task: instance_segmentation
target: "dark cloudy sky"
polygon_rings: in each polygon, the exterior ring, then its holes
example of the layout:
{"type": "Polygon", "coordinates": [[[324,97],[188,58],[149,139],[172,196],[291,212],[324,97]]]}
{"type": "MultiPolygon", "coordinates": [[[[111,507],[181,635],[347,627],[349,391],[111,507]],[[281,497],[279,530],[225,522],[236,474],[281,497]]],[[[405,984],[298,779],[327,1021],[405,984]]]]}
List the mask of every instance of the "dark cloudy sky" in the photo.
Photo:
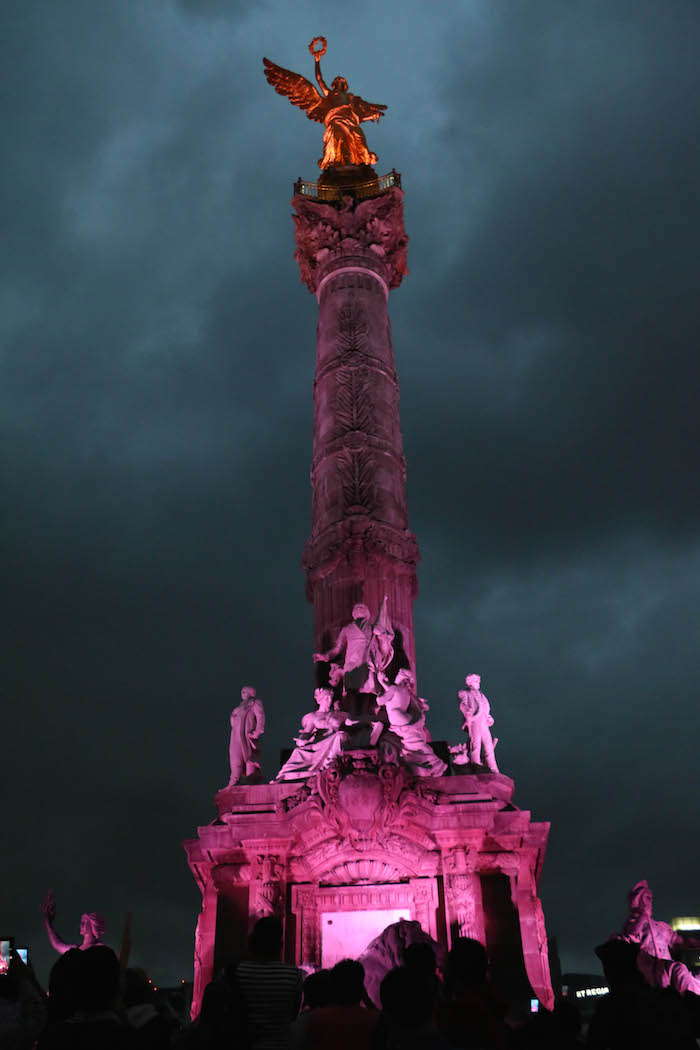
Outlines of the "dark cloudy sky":
{"type": "Polygon", "coordinates": [[[213,817],[213,793],[227,781],[228,715],[243,682],[254,682],[267,704],[267,775],[312,701],[311,621],[299,559],[310,521],[309,467],[316,302],[298,280],[289,203],[294,178],[316,174],[321,131],[266,85],[261,57],[311,75],[308,41],[319,32],[328,36],[327,75],[344,74],[357,93],[390,106],[385,120],[367,133],[381,170],[403,172],[411,274],[390,301],[400,380],[411,520],[423,552],[416,615],[418,673],[436,738],[460,739],[456,693],[467,671],[480,671],[496,718],[501,768],[516,780],[516,802],[553,826],[541,886],[549,933],[558,936],[565,968],[596,969],[591,948],[621,924],[628,886],[647,876],[661,917],[699,911],[698,646],[700,611],[698,360],[700,203],[700,11],[696,0],[464,0],[321,3],[316,0],[4,0],[0,16],[3,47],[0,280],[3,634],[3,830],[0,929],[31,945],[42,978],[51,959],[37,912],[45,888],[55,887],[61,935],[75,938],[81,910],[101,908],[117,945],[124,913],[134,911],[134,958],[163,983],[189,977],[199,898],[179,842],[213,817]]]}

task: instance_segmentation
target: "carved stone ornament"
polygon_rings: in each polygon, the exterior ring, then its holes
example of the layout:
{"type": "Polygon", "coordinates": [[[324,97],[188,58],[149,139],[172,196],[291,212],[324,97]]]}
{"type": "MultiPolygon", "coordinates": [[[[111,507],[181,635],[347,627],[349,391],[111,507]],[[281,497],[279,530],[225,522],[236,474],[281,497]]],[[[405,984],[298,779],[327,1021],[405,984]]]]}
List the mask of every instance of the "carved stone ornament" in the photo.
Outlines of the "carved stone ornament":
{"type": "Polygon", "coordinates": [[[477,892],[475,887],[478,882],[478,876],[471,873],[447,875],[445,889],[450,911],[455,917],[459,930],[460,937],[472,938],[479,940],[483,937],[477,897],[480,897],[480,888],[477,892]]]}
{"type": "Polygon", "coordinates": [[[324,885],[365,885],[398,882],[404,875],[404,871],[386,861],[372,858],[363,858],[356,860],[348,860],[336,865],[324,875],[324,885]]]}
{"type": "Polygon", "coordinates": [[[245,862],[243,863],[231,863],[215,865],[212,869],[212,878],[217,890],[224,889],[233,884],[245,884],[250,880],[252,872],[251,864],[245,862]]]}
{"type": "Polygon", "coordinates": [[[404,767],[379,761],[376,752],[353,751],[341,755],[314,779],[312,793],[307,797],[298,840],[289,859],[290,878],[295,881],[320,881],[327,885],[384,883],[412,876],[436,875],[439,865],[439,853],[433,841],[421,828],[413,826],[417,807],[421,805],[413,789],[413,779],[404,767]]]}
{"type": "MultiPolygon", "coordinates": [[[[351,366],[356,366],[359,360],[358,355],[367,352],[369,345],[369,335],[370,327],[367,314],[360,301],[353,299],[348,299],[338,310],[336,322],[338,347],[344,364],[351,366]]],[[[352,429],[364,429],[359,426],[352,429]]]]}
{"type": "Polygon", "coordinates": [[[288,812],[307,801],[312,793],[315,778],[310,778],[307,782],[302,782],[298,789],[293,793],[279,800],[276,805],[275,809],[278,814],[282,814],[288,812]]]}
{"type": "Polygon", "coordinates": [[[343,838],[359,849],[374,843],[385,843],[388,830],[400,820],[410,816],[416,805],[414,794],[406,789],[411,785],[411,777],[402,766],[381,763],[376,752],[356,752],[341,754],[327,769],[323,770],[318,779],[318,805],[323,811],[325,820],[343,838]]]}
{"type": "Polygon", "coordinates": [[[260,854],[254,858],[251,864],[251,873],[250,877],[256,881],[267,882],[277,881],[284,877],[285,867],[278,856],[270,854],[260,854]]]}
{"type": "Polygon", "coordinates": [[[346,447],[351,447],[354,439],[363,438],[365,434],[372,432],[374,428],[373,375],[369,368],[349,364],[339,367],[337,374],[337,383],[334,402],[334,438],[346,437],[346,447]]]}
{"type": "MultiPolygon", "coordinates": [[[[479,855],[479,870],[484,871],[496,871],[507,876],[512,877],[518,875],[521,869],[520,862],[520,857],[518,853],[505,850],[497,852],[484,852],[479,855]]],[[[533,895],[536,895],[536,888],[533,888],[533,895]]]]}
{"type": "Polygon", "coordinates": [[[470,850],[463,847],[452,847],[443,855],[443,869],[445,873],[472,873],[478,868],[478,856],[475,850],[470,850]]]}
{"type": "Polygon", "coordinates": [[[359,519],[356,530],[348,534],[348,524],[343,523],[306,542],[303,558],[303,567],[310,579],[319,580],[334,572],[342,562],[352,563],[360,557],[370,562],[389,557],[398,574],[411,576],[416,588],[416,567],[421,557],[415,536],[408,530],[401,530],[387,524],[359,519]]]}
{"type": "Polygon", "coordinates": [[[294,215],[296,248],[295,257],[300,267],[302,281],[315,293],[320,280],[332,268],[371,252],[373,267],[390,288],[398,287],[404,275],[408,272],[406,263],[408,239],[403,225],[403,192],[395,185],[380,195],[356,204],[351,197],[344,198],[340,208],[299,195],[295,196],[292,202],[298,213],[294,215]]]}
{"type": "Polygon", "coordinates": [[[413,789],[415,794],[420,798],[435,805],[446,804],[448,800],[444,793],[437,789],[429,787],[420,780],[418,780],[413,789]]]}

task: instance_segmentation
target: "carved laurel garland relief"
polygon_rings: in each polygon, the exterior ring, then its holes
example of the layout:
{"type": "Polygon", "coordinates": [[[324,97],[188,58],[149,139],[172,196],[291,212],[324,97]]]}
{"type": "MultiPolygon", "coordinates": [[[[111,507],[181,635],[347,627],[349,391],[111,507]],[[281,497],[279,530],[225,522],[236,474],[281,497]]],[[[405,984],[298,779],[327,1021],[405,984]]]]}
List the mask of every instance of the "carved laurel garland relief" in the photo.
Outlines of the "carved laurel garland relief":
{"type": "Polygon", "coordinates": [[[354,450],[344,449],[336,455],[336,471],[342,488],[344,513],[361,513],[370,514],[375,510],[376,500],[374,494],[374,480],[376,461],[371,452],[365,449],[354,450]]]}
{"type": "Polygon", "coordinates": [[[459,929],[460,936],[478,939],[482,936],[477,908],[477,894],[480,898],[480,889],[478,889],[478,876],[471,874],[454,874],[446,876],[446,893],[451,913],[455,916],[459,929]]]}
{"type": "Polygon", "coordinates": [[[369,433],[373,430],[374,416],[370,373],[367,368],[348,366],[341,366],[337,372],[334,410],[335,422],[335,437],[354,431],[369,433]]]}
{"type": "Polygon", "coordinates": [[[341,354],[362,353],[366,352],[368,345],[369,325],[366,312],[356,299],[348,299],[339,309],[337,315],[337,345],[341,354]]]}

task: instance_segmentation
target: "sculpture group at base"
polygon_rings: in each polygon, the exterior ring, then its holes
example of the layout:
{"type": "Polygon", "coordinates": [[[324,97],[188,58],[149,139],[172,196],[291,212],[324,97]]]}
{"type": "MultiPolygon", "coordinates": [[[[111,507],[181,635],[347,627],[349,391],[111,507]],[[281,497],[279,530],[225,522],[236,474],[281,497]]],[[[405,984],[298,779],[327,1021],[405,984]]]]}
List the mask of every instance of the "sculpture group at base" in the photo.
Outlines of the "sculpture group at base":
{"type": "Polygon", "coordinates": [[[415,695],[415,677],[409,669],[399,669],[392,683],[385,673],[394,656],[394,632],[389,616],[385,596],[376,620],[372,621],[370,611],[364,603],[357,603],[352,609],[352,620],[340,630],[336,642],[327,652],[314,654],[314,662],[330,662],[340,655],[342,663],[331,663],[329,680],[340,693],[333,707],[333,688],[318,688],[314,694],[320,710],[304,715],[296,748],[277,776],[277,781],[305,779],[328,765],[343,749],[364,746],[377,747],[385,762],[404,761],[415,775],[440,776],[448,768],[430,747],[430,735],[425,724],[425,711],[428,705],[415,695]],[[348,711],[337,710],[340,699],[348,711]]]}
{"type": "MultiPolygon", "coordinates": [[[[352,609],[352,620],[340,629],[335,644],[325,652],[313,654],[315,663],[329,663],[328,686],[319,686],[314,693],[316,708],[303,716],[294,749],[274,779],[278,782],[306,780],[325,768],[345,750],[374,748],[384,762],[405,764],[414,776],[444,776],[449,768],[431,746],[431,735],[425,722],[429,704],[417,694],[415,674],[409,667],[399,667],[390,678],[390,667],[394,659],[394,633],[385,596],[374,621],[366,604],[357,602],[352,609]]],[[[458,694],[463,721],[462,729],[468,733],[468,742],[450,746],[454,766],[499,773],[494,751],[497,740],[490,734],[493,723],[488,698],[480,691],[481,677],[474,673],[466,675],[465,686],[458,694]]],[[[252,686],[243,686],[240,704],[232,711],[229,753],[231,775],[229,785],[263,783],[259,742],[265,727],[264,705],[252,686]]]]}

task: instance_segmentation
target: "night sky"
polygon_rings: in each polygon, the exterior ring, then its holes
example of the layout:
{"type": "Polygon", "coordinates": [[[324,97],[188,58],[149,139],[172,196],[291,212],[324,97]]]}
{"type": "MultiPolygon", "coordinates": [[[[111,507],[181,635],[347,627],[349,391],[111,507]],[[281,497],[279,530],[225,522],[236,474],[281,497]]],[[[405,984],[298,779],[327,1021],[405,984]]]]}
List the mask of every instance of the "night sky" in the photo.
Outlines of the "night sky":
{"type": "Polygon", "coordinates": [[[390,300],[407,464],[410,521],[423,549],[416,615],[417,670],[434,738],[461,739],[457,693],[467,672],[479,671],[496,720],[499,764],[516,782],[515,802],[552,826],[541,889],[549,934],[557,937],[565,969],[597,970],[592,949],[624,920],[628,887],[647,877],[659,919],[699,911],[698,662],[700,603],[698,360],[700,204],[700,10],[696,0],[494,0],[325,4],[308,0],[3,0],[3,38],[0,444],[4,617],[0,932],[29,945],[42,980],[52,960],[38,909],[46,888],[56,889],[59,934],[76,940],[81,910],[103,910],[116,948],[126,910],[134,911],[132,959],[163,985],[190,977],[199,897],[180,843],[214,817],[213,793],[228,781],[228,717],[244,682],[256,685],[266,704],[265,769],[270,778],[313,698],[312,620],[299,559],[310,525],[310,465],[316,302],[298,279],[289,206],[294,178],[316,176],[323,130],[273,92],[263,77],[261,56],[312,77],[308,42],[326,35],[325,79],[341,73],[364,99],[389,104],[386,119],[366,131],[380,171],[402,172],[410,274],[390,300]]]}

